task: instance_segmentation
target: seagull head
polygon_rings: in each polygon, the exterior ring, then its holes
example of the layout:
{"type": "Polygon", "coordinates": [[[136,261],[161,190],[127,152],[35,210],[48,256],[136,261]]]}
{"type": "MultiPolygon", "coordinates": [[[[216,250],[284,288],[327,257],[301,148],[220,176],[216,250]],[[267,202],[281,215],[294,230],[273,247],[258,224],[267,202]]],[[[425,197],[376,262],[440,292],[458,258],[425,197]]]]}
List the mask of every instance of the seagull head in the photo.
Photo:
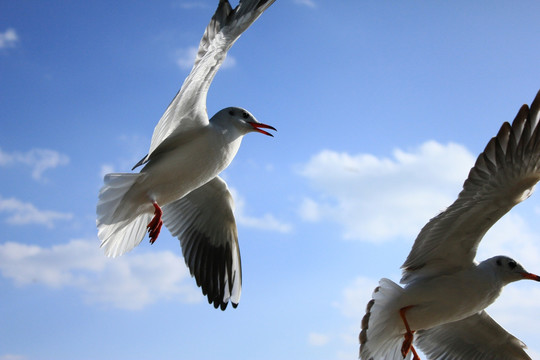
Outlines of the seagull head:
{"type": "Polygon", "coordinates": [[[237,129],[244,135],[250,132],[258,132],[269,136],[273,136],[272,134],[262,129],[269,129],[277,131],[275,128],[269,125],[258,122],[253,115],[243,108],[235,107],[230,107],[222,110],[215,115],[210,121],[214,123],[219,123],[221,126],[226,128],[231,126],[237,129]]]}
{"type": "Polygon", "coordinates": [[[526,279],[540,281],[540,276],[527,272],[523,267],[523,266],[511,258],[506,256],[496,256],[485,261],[490,263],[494,270],[501,279],[505,284],[516,281],[526,279]]]}

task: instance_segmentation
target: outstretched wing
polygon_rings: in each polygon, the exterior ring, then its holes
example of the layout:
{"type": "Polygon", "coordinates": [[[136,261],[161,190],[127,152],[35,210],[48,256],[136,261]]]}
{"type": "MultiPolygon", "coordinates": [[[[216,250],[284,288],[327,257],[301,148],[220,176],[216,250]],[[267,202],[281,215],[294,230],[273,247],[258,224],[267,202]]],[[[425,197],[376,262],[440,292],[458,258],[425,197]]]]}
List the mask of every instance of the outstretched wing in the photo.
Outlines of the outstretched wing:
{"type": "Polygon", "coordinates": [[[226,184],[219,176],[178,200],[163,206],[163,218],[164,224],[172,234],[180,240],[183,254],[185,261],[197,283],[202,289],[203,294],[207,296],[209,302],[224,310],[230,300],[235,308],[240,300],[242,278],[240,254],[237,237],[237,230],[233,213],[233,200],[226,184]]]}
{"type": "Polygon", "coordinates": [[[532,360],[524,350],[525,344],[505,330],[484,311],[462,320],[442,325],[426,330],[419,330],[416,334],[416,344],[431,360],[460,360],[464,359],[473,360],[532,360]]]}
{"type": "Polygon", "coordinates": [[[408,283],[419,277],[429,277],[444,271],[455,270],[472,265],[479,242],[490,227],[514,206],[528,197],[532,193],[534,186],[540,179],[540,130],[538,125],[540,113],[540,90],[529,108],[526,104],[522,106],[512,124],[505,122],[497,134],[488,144],[477,160],[469,175],[457,200],[443,212],[428,222],[418,236],[408,257],[402,267],[403,271],[402,283],[408,283]]]}
{"type": "Polygon", "coordinates": [[[164,113],[154,130],[148,155],[138,163],[135,167],[144,163],[155,149],[168,137],[172,134],[191,130],[205,125],[209,122],[206,110],[206,99],[208,90],[214,77],[224,60],[229,49],[240,36],[275,0],[241,0],[234,11],[227,0],[220,0],[218,7],[206,29],[200,42],[197,57],[190,73],[184,82],[181,88],[164,113]]]}

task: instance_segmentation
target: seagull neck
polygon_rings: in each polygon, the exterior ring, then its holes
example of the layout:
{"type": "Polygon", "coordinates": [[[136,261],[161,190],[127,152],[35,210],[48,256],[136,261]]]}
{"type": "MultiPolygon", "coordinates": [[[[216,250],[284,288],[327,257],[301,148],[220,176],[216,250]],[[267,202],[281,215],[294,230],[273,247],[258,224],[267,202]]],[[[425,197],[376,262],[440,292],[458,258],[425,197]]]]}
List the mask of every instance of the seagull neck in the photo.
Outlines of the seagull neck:
{"type": "Polygon", "coordinates": [[[229,122],[225,123],[222,121],[216,120],[212,118],[209,125],[212,130],[222,139],[224,143],[231,143],[236,141],[242,138],[244,134],[236,127],[229,122]]]}
{"type": "Polygon", "coordinates": [[[477,271],[476,272],[478,276],[482,277],[483,281],[487,283],[491,283],[493,287],[499,289],[500,292],[506,284],[502,278],[498,276],[496,271],[494,271],[492,264],[484,261],[476,266],[477,271]]]}

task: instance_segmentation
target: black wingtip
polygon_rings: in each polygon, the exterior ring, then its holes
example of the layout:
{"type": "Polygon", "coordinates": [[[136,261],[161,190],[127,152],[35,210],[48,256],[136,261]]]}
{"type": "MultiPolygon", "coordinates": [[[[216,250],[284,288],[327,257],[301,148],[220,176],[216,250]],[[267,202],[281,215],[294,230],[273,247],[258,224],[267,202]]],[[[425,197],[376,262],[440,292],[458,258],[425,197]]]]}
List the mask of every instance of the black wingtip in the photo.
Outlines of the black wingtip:
{"type": "MultiPolygon", "coordinates": [[[[213,301],[210,299],[208,299],[209,304],[212,304],[215,309],[219,309],[218,308],[223,311],[225,311],[228,306],[229,302],[221,302],[221,300],[217,300],[217,299],[213,301]]],[[[231,302],[232,307],[235,309],[238,307],[238,303],[231,302]]]]}
{"type": "Polygon", "coordinates": [[[132,171],[136,168],[144,164],[148,161],[148,154],[146,155],[131,169],[132,171]]]}
{"type": "Polygon", "coordinates": [[[540,90],[539,90],[536,95],[533,101],[530,106],[530,113],[533,114],[535,115],[533,116],[538,116],[536,115],[539,111],[540,113],[540,90]]]}

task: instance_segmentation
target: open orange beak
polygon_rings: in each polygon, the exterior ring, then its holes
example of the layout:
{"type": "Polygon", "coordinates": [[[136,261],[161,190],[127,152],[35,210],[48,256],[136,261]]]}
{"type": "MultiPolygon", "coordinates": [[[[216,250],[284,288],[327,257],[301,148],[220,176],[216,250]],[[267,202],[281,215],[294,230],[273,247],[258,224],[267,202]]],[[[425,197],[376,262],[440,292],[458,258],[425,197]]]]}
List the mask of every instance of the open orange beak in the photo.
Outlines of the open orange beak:
{"type": "Polygon", "coordinates": [[[260,129],[270,129],[276,131],[277,131],[275,128],[269,125],[261,123],[255,122],[249,122],[249,123],[254,129],[256,131],[269,136],[273,136],[272,134],[266,131],[260,129]]]}

